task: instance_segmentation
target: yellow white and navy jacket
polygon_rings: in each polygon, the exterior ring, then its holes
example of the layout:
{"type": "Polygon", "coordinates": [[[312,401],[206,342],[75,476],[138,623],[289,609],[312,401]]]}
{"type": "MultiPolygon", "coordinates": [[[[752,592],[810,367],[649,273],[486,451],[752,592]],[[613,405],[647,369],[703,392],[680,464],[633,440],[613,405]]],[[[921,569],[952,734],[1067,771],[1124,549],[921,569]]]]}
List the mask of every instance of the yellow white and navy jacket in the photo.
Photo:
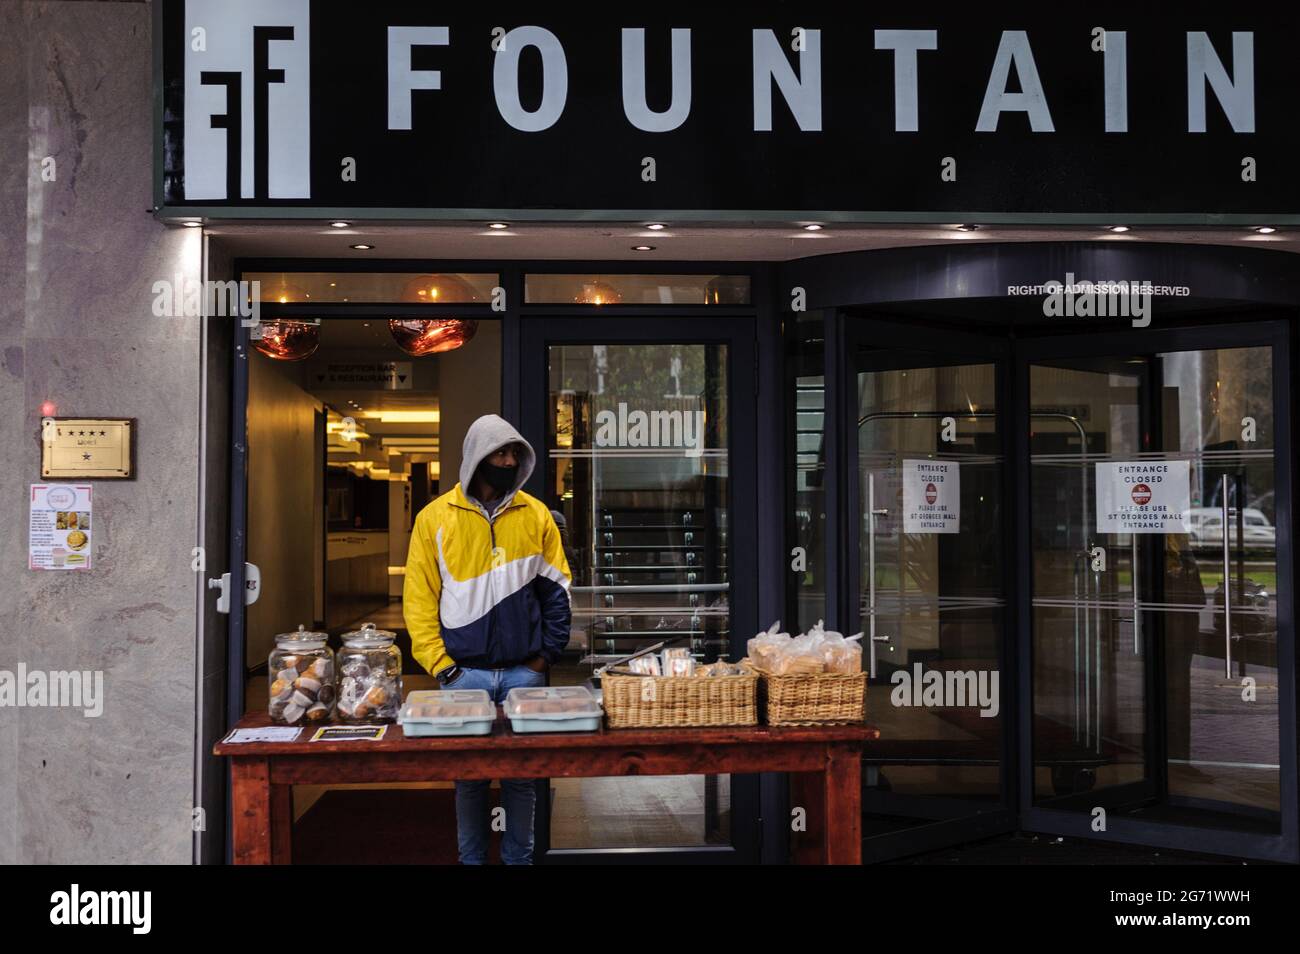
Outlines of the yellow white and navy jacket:
{"type": "Polygon", "coordinates": [[[569,591],[570,573],[557,526],[548,508],[539,500],[517,488],[530,476],[535,458],[530,446],[502,419],[492,414],[474,423],[467,435],[460,483],[427,505],[416,517],[408,554],[402,607],[416,660],[431,674],[454,664],[478,668],[499,668],[517,664],[538,653],[554,664],[568,641],[571,616],[569,591]],[[483,458],[511,441],[526,447],[514,492],[507,495],[491,515],[463,490],[483,458]]]}

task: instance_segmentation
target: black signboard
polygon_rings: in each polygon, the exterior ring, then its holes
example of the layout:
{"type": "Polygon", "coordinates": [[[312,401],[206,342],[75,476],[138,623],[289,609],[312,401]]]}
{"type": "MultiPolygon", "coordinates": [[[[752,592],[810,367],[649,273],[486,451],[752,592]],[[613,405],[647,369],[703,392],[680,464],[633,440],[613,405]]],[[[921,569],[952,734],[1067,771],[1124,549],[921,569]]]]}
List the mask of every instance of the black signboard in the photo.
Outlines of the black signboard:
{"type": "Polygon", "coordinates": [[[495,214],[558,220],[664,218],[700,220],[1265,222],[1300,221],[1297,179],[1300,9],[1293,5],[1180,3],[816,5],[535,5],[524,8],[418,2],[348,3],[323,0],[171,0],[159,4],[159,158],[157,201],[164,215],[297,217],[347,211],[372,217],[479,218],[495,214]]]}

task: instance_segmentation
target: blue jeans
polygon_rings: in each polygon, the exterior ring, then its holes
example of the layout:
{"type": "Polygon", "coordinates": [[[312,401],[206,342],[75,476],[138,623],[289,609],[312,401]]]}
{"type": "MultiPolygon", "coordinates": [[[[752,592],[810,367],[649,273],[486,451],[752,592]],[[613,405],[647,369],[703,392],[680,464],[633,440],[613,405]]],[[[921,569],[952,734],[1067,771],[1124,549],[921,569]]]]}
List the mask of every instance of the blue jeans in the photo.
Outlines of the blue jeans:
{"type": "MultiPolygon", "coordinates": [[[[502,863],[509,865],[532,864],[535,797],[534,779],[501,779],[501,802],[506,817],[501,849],[502,863]]],[[[490,835],[489,780],[455,781],[459,853],[460,863],[468,865],[485,865],[490,835]]],[[[518,665],[505,669],[474,669],[462,667],[463,673],[447,689],[485,689],[494,703],[503,704],[509,689],[519,687],[531,688],[546,685],[547,675],[523,665],[518,665]]]]}

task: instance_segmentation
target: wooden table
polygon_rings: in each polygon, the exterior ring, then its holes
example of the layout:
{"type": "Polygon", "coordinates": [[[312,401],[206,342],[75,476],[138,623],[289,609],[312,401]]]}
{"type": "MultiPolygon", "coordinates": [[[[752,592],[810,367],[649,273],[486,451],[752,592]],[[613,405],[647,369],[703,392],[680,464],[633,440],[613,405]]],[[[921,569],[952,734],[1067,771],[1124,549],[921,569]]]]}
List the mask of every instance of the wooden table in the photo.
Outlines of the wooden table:
{"type": "MultiPolygon", "coordinates": [[[[491,736],[405,738],[400,725],[390,725],[382,741],[307,741],[315,730],[304,727],[297,741],[283,743],[216,743],[214,754],[231,758],[233,843],[235,864],[288,864],[291,857],[291,786],[297,784],[385,783],[513,778],[550,778],[788,772],[797,774],[795,805],[806,810],[806,832],[796,838],[796,860],[804,863],[861,864],[861,757],[864,744],[879,737],[878,730],[869,725],[601,730],[587,733],[515,734],[500,713],[491,736]]],[[[236,728],[258,728],[271,724],[264,713],[243,718],[236,728]]]]}

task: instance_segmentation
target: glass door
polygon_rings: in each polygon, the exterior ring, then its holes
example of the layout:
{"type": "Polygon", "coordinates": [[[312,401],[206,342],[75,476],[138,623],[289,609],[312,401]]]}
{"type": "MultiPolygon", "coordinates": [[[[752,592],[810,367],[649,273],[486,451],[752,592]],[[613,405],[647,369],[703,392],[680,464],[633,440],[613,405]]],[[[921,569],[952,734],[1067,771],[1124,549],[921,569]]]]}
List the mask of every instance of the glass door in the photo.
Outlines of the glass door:
{"type": "Polygon", "coordinates": [[[1008,566],[1003,405],[1005,342],[944,333],[942,354],[920,345],[915,335],[887,325],[851,322],[849,336],[853,378],[848,384],[854,403],[850,421],[854,521],[847,558],[857,590],[849,625],[862,631],[868,669],[867,717],[883,734],[863,769],[865,858],[883,860],[1014,828],[1014,815],[1007,803],[1012,690],[1006,659],[1008,566]]]}
{"type": "Polygon", "coordinates": [[[1258,857],[1293,857],[1296,832],[1294,660],[1290,591],[1289,395],[1284,326],[1268,324],[1235,329],[1102,338],[1031,346],[1027,365],[1032,688],[1030,821],[1057,832],[1258,857]]]}
{"type": "MultiPolygon", "coordinates": [[[[585,683],[601,665],[658,643],[687,649],[699,664],[743,655],[745,640],[758,629],[753,600],[753,467],[740,464],[752,458],[753,416],[733,414],[735,394],[752,395],[752,346],[722,322],[711,333],[710,322],[655,321],[653,336],[632,321],[556,320],[526,322],[523,354],[533,363],[527,425],[543,451],[535,492],[558,514],[573,580],[571,639],[563,661],[552,668],[551,683],[585,683]]],[[[595,852],[752,853],[756,819],[746,781],[726,776],[550,779],[549,812],[537,821],[552,860],[595,852]]]]}

